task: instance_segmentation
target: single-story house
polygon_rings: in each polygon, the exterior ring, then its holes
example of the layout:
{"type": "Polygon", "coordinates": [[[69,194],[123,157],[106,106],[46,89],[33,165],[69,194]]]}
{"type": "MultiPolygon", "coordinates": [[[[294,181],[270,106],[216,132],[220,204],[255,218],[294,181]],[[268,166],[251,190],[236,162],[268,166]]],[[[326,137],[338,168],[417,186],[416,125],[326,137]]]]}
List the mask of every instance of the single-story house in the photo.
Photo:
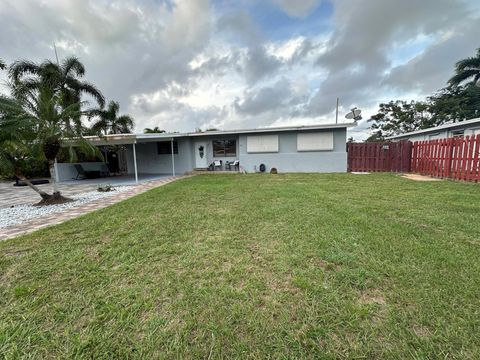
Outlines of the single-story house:
{"type": "MultiPolygon", "coordinates": [[[[201,169],[240,170],[248,172],[269,171],[274,167],[280,172],[347,172],[346,129],[357,123],[339,123],[304,126],[199,132],[181,133],[129,134],[108,135],[104,137],[89,136],[85,138],[100,149],[113,145],[118,149],[115,154],[108,154],[107,158],[109,162],[115,162],[115,167],[122,173],[135,175],[136,180],[139,174],[161,174],[178,175],[201,169]],[[213,167],[214,161],[217,166],[213,167]]],[[[77,172],[73,163],[58,163],[57,168],[57,180],[62,181],[76,177],[77,172]]],[[[81,163],[84,170],[95,170],[106,164],[100,163],[81,163]]]]}
{"type": "Polygon", "coordinates": [[[474,119],[466,120],[461,122],[445,124],[440,126],[419,130],[385,138],[388,140],[392,140],[396,141],[403,140],[410,140],[411,142],[457,137],[480,135],[480,118],[476,118],[474,119]]]}

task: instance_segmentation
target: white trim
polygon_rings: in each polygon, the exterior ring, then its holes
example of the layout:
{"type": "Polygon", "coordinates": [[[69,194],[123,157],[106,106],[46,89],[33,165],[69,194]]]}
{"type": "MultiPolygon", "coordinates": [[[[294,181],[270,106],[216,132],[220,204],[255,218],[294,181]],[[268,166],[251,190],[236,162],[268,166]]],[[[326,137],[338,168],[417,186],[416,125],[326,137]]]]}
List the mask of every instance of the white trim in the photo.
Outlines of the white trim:
{"type": "MultiPolygon", "coordinates": [[[[351,123],[327,124],[322,124],[302,126],[278,127],[233,130],[215,131],[196,132],[176,133],[139,134],[122,134],[106,135],[101,137],[95,136],[87,136],[83,137],[95,145],[124,144],[130,144],[141,140],[142,142],[155,141],[162,139],[167,139],[183,137],[221,136],[226,135],[257,134],[270,133],[285,132],[289,131],[293,132],[314,130],[335,129],[344,129],[357,126],[357,122],[349,122],[351,123]]],[[[74,140],[70,141],[66,141],[66,143],[75,142],[74,140]]]]}
{"type": "MultiPolygon", "coordinates": [[[[175,178],[175,168],[174,151],[174,141],[172,137],[171,142],[171,150],[172,166],[172,174],[175,178]]],[[[178,144],[177,145],[178,147],[178,144]]]]}
{"type": "Polygon", "coordinates": [[[133,153],[134,167],[135,179],[135,183],[138,183],[138,175],[137,168],[136,151],[136,147],[134,142],[133,145],[133,153]]]}
{"type": "Polygon", "coordinates": [[[480,124],[480,118],[476,118],[472,119],[459,122],[446,124],[439,126],[426,129],[419,130],[406,133],[392,136],[386,138],[387,140],[394,139],[404,138],[419,134],[425,134],[431,132],[436,132],[440,130],[443,130],[458,127],[465,127],[472,124],[480,124]]]}

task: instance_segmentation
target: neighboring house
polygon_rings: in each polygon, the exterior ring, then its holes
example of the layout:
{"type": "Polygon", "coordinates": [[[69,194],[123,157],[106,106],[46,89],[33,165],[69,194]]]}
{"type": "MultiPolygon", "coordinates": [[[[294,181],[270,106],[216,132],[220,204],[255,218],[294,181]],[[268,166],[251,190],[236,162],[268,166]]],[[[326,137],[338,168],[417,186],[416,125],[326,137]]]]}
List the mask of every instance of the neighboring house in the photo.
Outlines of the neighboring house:
{"type": "Polygon", "coordinates": [[[402,134],[385,138],[388,140],[392,140],[396,141],[400,140],[421,141],[457,137],[470,136],[480,134],[480,118],[474,118],[476,119],[466,120],[461,122],[445,124],[440,126],[424,129],[402,134]]]}
{"type": "MultiPolygon", "coordinates": [[[[260,165],[264,164],[267,172],[276,167],[279,172],[347,172],[346,129],[357,124],[355,123],[338,124],[271,128],[183,133],[125,134],[102,137],[85,137],[93,144],[101,148],[106,145],[121,145],[117,155],[119,168],[124,172],[130,174],[183,174],[196,169],[207,169],[216,160],[221,160],[223,170],[226,163],[238,160],[241,169],[250,172],[260,171],[260,165]]],[[[76,174],[73,164],[58,164],[59,180],[69,180],[76,174]]]]}

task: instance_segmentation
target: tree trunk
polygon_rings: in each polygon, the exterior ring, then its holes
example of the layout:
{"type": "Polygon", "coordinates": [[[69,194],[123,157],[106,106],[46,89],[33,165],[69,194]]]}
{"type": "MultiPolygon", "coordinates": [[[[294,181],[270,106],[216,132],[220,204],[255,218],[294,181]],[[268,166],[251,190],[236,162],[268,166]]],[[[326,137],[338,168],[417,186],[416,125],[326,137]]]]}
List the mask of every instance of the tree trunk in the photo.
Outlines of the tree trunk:
{"type": "Polygon", "coordinates": [[[41,196],[43,200],[49,199],[52,195],[48,194],[34,185],[23,175],[19,169],[15,168],[14,171],[16,177],[27,184],[27,185],[41,196]]]}
{"type": "Polygon", "coordinates": [[[49,170],[53,187],[53,193],[59,193],[58,188],[56,177],[55,160],[49,160],[48,162],[49,166],[49,170]]]}
{"type": "Polygon", "coordinates": [[[63,197],[59,191],[55,191],[51,194],[49,194],[39,188],[31,183],[22,173],[20,169],[14,168],[14,173],[16,177],[27,184],[27,185],[41,196],[42,200],[36,204],[38,206],[58,204],[69,202],[74,200],[69,198],[63,197]]]}

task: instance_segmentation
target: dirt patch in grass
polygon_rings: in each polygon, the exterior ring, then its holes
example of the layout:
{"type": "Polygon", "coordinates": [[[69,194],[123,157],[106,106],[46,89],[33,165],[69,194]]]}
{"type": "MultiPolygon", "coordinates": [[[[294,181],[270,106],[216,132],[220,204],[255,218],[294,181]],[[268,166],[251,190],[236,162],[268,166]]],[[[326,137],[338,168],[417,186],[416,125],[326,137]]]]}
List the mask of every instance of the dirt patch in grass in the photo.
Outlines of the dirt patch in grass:
{"type": "Polygon", "coordinates": [[[430,331],[427,327],[419,325],[414,325],[413,327],[413,331],[417,337],[422,338],[427,338],[431,336],[431,332],[430,331]]]}
{"type": "Polygon", "coordinates": [[[368,304],[366,305],[375,304],[382,306],[386,306],[387,303],[385,297],[380,294],[376,291],[368,291],[362,293],[359,298],[359,302],[362,304],[368,304]]]}
{"type": "Polygon", "coordinates": [[[441,181],[441,179],[435,178],[428,176],[421,175],[417,174],[403,174],[401,177],[411,180],[418,181],[441,181]]]}

